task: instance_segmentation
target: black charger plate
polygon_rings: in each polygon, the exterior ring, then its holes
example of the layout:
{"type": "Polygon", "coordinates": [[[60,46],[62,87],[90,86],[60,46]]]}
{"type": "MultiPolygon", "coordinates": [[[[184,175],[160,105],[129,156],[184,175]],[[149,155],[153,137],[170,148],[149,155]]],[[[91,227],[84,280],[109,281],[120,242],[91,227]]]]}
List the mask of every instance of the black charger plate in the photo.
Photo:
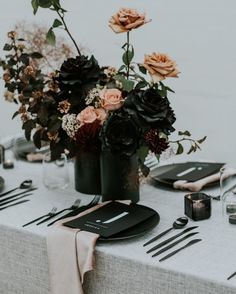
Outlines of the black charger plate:
{"type": "Polygon", "coordinates": [[[145,234],[148,231],[152,229],[157,226],[160,220],[160,217],[158,213],[154,210],[148,207],[144,206],[142,206],[146,209],[153,211],[155,214],[151,217],[144,221],[138,224],[137,225],[126,230],[116,234],[108,238],[103,238],[101,237],[97,240],[102,241],[113,241],[124,240],[132,238],[141,236],[145,234]]]}
{"type": "MultiPolygon", "coordinates": [[[[163,179],[162,175],[170,171],[176,167],[183,165],[183,163],[173,163],[175,164],[170,164],[159,166],[151,171],[149,175],[152,180],[161,184],[163,184],[169,186],[173,188],[173,184],[175,180],[169,179],[163,179]]],[[[213,186],[219,183],[219,181],[215,181],[205,185],[205,187],[208,187],[213,186]]],[[[222,165],[223,167],[224,163],[223,163],[219,165],[222,165]]],[[[214,162],[213,164],[215,164],[214,162]]],[[[217,170],[216,172],[218,172],[217,170]]]]}

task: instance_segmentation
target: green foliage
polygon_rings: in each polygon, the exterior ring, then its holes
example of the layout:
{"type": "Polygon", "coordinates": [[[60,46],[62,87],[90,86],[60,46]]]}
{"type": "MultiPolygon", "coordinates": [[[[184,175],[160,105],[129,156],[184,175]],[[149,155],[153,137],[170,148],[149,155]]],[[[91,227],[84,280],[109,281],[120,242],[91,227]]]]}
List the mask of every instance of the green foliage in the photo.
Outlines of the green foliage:
{"type": "Polygon", "coordinates": [[[197,150],[201,150],[200,144],[201,144],[205,141],[207,137],[205,135],[203,138],[199,139],[196,140],[191,138],[191,133],[187,130],[183,131],[179,131],[178,134],[178,135],[183,137],[178,140],[169,142],[177,144],[178,147],[177,148],[176,154],[182,154],[184,151],[184,147],[183,143],[186,142],[188,142],[190,145],[188,149],[187,154],[190,154],[197,151],[197,150]]]}
{"type": "Polygon", "coordinates": [[[119,81],[122,85],[123,90],[129,92],[133,89],[134,85],[134,82],[125,78],[123,75],[115,75],[114,78],[115,80],[119,81]]]}
{"type": "Polygon", "coordinates": [[[52,28],[51,27],[47,33],[46,37],[47,43],[53,46],[55,45],[56,41],[56,37],[54,32],[52,28]]]}

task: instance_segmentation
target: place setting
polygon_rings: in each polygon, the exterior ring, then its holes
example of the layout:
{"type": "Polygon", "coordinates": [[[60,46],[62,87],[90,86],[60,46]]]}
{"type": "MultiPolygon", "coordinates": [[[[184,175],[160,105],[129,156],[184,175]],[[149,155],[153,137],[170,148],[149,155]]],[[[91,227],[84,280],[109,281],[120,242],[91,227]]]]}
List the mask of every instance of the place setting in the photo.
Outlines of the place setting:
{"type": "Polygon", "coordinates": [[[209,108],[209,104],[216,105],[219,94],[213,91],[214,102],[207,104],[204,95],[211,92],[206,83],[217,89],[218,83],[211,81],[206,73],[214,67],[206,45],[203,53],[194,51],[199,38],[188,38],[187,46],[173,46],[180,33],[194,36],[196,28],[194,17],[188,17],[192,25],[187,27],[180,16],[177,22],[174,16],[180,13],[178,5],[173,11],[174,4],[160,7],[173,31],[158,23],[162,19],[152,3],[148,10],[131,8],[108,4],[101,15],[107,20],[99,23],[96,12],[90,20],[91,31],[83,25],[83,17],[91,16],[88,11],[97,11],[96,2],[87,10],[78,11],[84,16],[76,19],[76,26],[84,30],[81,41],[73,26],[73,18],[76,14],[66,1],[54,0],[31,0],[29,8],[36,19],[49,13],[53,19],[47,19],[45,26],[29,24],[17,24],[8,30],[3,46],[3,55],[0,59],[1,76],[4,90],[1,96],[15,107],[10,118],[21,126],[23,133],[12,135],[7,129],[0,138],[0,212],[3,218],[2,234],[0,241],[3,258],[8,257],[2,276],[5,288],[17,293],[25,290],[25,294],[35,293],[49,294],[117,293],[189,293],[196,289],[196,293],[219,294],[232,284],[231,290],[235,288],[235,276],[232,243],[236,220],[236,170],[228,159],[213,152],[224,139],[217,126],[206,123],[205,118],[218,112],[209,108]],[[196,53],[204,55],[204,68],[197,72],[200,62],[196,63],[196,53]],[[19,273],[18,283],[14,278],[11,286],[9,277],[14,267],[19,273]],[[225,243],[232,257],[228,258],[219,245],[225,243]],[[204,147],[210,149],[202,154],[207,160],[199,160],[199,154],[204,147]],[[183,78],[178,87],[176,94],[172,87],[179,78],[183,78]],[[217,130],[217,142],[212,140],[212,128],[217,130]],[[17,223],[16,229],[7,224],[8,219],[17,223]],[[216,293],[214,280],[221,284],[220,290],[216,293]],[[13,238],[8,243],[3,239],[12,233],[13,238]],[[201,118],[196,124],[196,112],[201,118]],[[86,44],[81,43],[85,35],[87,39],[86,44]],[[191,55],[191,66],[186,62],[191,55]],[[24,285],[30,279],[30,288],[24,285]],[[19,245],[11,244],[16,238],[19,245]],[[184,160],[177,161],[180,154],[184,160]],[[190,100],[197,98],[194,105],[190,100]],[[106,28],[99,27],[102,22],[106,28]]]}
{"type": "Polygon", "coordinates": [[[0,193],[0,210],[4,210],[10,207],[16,206],[27,202],[31,200],[29,198],[25,199],[22,199],[33,195],[33,193],[31,193],[39,188],[33,186],[33,181],[29,179],[26,180],[24,180],[19,186],[4,192],[0,193]],[[14,192],[18,190],[24,190],[20,192],[14,192]]]}

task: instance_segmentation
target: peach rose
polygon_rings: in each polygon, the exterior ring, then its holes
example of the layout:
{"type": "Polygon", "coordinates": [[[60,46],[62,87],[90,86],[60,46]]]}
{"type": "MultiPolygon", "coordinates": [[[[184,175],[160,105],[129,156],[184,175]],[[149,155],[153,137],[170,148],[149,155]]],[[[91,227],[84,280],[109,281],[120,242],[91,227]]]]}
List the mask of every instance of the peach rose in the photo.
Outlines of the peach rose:
{"type": "Polygon", "coordinates": [[[143,65],[147,70],[151,76],[154,82],[158,82],[165,79],[167,77],[178,77],[179,71],[176,62],[170,58],[167,54],[158,53],[154,53],[149,55],[145,55],[145,57],[143,65]]]}
{"type": "Polygon", "coordinates": [[[133,29],[135,29],[150,21],[151,20],[146,20],[145,15],[146,14],[141,14],[136,11],[135,9],[122,8],[114,15],[113,15],[109,21],[109,27],[116,33],[128,32],[129,31],[133,29]]]}
{"type": "Polygon", "coordinates": [[[106,113],[105,109],[101,108],[97,108],[96,110],[95,108],[95,112],[97,116],[97,118],[101,123],[102,124],[103,124],[107,117],[107,111],[106,113]]]}
{"type": "Polygon", "coordinates": [[[97,115],[94,107],[92,106],[88,106],[77,115],[77,119],[80,123],[80,127],[81,126],[85,124],[92,123],[97,119],[97,115]]]}
{"type": "Polygon", "coordinates": [[[104,89],[100,91],[99,96],[101,99],[101,106],[106,110],[114,110],[118,109],[122,106],[123,102],[122,94],[120,90],[116,89],[104,89]]]}

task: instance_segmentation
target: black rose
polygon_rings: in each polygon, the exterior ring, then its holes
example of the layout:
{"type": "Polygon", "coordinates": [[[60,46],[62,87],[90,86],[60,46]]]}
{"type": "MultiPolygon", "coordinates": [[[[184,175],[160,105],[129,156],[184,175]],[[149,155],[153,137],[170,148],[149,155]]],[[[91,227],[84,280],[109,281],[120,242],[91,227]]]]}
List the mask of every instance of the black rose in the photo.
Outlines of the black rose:
{"type": "Polygon", "coordinates": [[[84,100],[89,90],[95,86],[98,81],[100,74],[100,68],[96,59],[92,55],[90,59],[86,56],[82,55],[75,58],[70,58],[65,61],[62,65],[60,69],[58,78],[56,78],[60,91],[58,94],[58,100],[69,99],[72,106],[72,110],[74,109],[78,111],[82,110],[85,106],[84,100]]]}
{"type": "Polygon", "coordinates": [[[102,133],[101,132],[102,144],[103,150],[108,150],[115,154],[130,156],[135,153],[139,145],[140,135],[140,131],[136,124],[132,119],[132,118],[126,115],[120,113],[118,114],[113,114],[106,122],[103,126],[102,133]]]}
{"type": "Polygon", "coordinates": [[[125,101],[124,107],[127,111],[141,127],[146,128],[146,127],[153,128],[157,129],[167,134],[167,135],[175,130],[172,126],[176,119],[173,111],[167,98],[160,96],[156,90],[152,88],[151,89],[136,91],[131,91],[128,95],[125,101]]]}

